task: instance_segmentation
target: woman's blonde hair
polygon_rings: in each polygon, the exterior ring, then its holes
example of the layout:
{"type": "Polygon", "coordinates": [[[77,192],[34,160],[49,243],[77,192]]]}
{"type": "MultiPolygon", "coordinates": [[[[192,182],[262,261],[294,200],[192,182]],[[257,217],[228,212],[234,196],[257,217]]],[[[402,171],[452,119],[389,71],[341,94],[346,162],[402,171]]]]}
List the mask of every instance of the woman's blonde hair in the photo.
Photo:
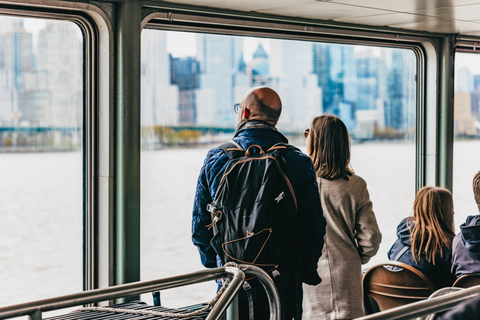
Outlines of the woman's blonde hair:
{"type": "Polygon", "coordinates": [[[449,190],[437,187],[424,187],[417,192],[414,203],[413,218],[415,223],[411,229],[411,246],[412,254],[416,263],[420,260],[421,253],[425,253],[427,261],[435,264],[435,260],[438,255],[443,256],[443,247],[445,246],[451,250],[452,246],[452,241],[455,235],[454,231],[453,210],[453,202],[452,195],[449,190]]]}
{"type": "Polygon", "coordinates": [[[354,172],[350,167],[350,141],[348,131],[345,125],[340,118],[332,115],[323,115],[314,118],[309,134],[310,138],[308,148],[309,155],[314,163],[314,167],[318,176],[330,180],[334,180],[340,178],[348,179],[354,172]]]}

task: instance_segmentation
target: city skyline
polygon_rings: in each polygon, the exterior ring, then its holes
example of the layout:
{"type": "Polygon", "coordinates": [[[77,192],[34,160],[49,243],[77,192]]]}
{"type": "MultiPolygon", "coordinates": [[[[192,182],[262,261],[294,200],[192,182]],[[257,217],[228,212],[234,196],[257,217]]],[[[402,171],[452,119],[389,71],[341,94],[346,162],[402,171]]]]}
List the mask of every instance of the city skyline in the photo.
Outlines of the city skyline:
{"type": "MultiPolygon", "coordinates": [[[[301,130],[314,116],[327,112],[340,116],[352,133],[367,139],[388,134],[385,128],[391,128],[389,137],[406,136],[415,126],[416,103],[415,94],[415,58],[411,50],[350,45],[330,44],[302,41],[227,36],[155,30],[144,30],[142,34],[142,75],[141,80],[142,126],[167,125],[185,125],[235,127],[236,118],[231,109],[232,104],[240,101],[245,91],[254,85],[268,85],[278,91],[284,103],[283,122],[279,123],[280,128],[292,131],[301,130]],[[175,56],[180,43],[189,48],[194,55],[175,56]]],[[[1,46],[0,75],[0,126],[77,126],[83,121],[82,46],[78,28],[70,22],[48,21],[33,33],[31,19],[8,19],[0,25],[1,46]],[[75,78],[63,76],[73,69],[75,78]],[[55,51],[57,55],[48,54],[49,50],[55,51]]],[[[456,86],[463,92],[474,92],[480,76],[456,64],[456,86]]],[[[476,121],[473,125],[478,127],[480,112],[478,98],[472,95],[469,99],[462,97],[461,101],[471,104],[471,109],[461,105],[462,110],[470,110],[472,116],[458,117],[457,121],[476,121]]],[[[472,128],[472,124],[456,124],[455,128],[472,128]]]]}

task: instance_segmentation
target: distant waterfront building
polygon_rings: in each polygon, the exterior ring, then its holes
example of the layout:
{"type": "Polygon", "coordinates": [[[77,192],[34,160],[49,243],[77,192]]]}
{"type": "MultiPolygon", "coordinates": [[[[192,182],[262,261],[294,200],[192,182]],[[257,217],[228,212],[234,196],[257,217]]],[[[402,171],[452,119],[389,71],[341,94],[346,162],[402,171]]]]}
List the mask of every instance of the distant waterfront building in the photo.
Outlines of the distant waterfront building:
{"type": "Polygon", "coordinates": [[[343,107],[342,103],[350,104],[355,110],[358,98],[357,77],[357,68],[354,55],[353,46],[333,44],[314,43],[312,48],[313,54],[313,73],[317,75],[318,85],[322,91],[323,111],[329,113],[339,115],[343,107]]]}
{"type": "Polygon", "coordinates": [[[358,91],[357,110],[368,110],[376,108],[376,100],[379,96],[379,79],[380,59],[372,54],[372,50],[366,50],[356,56],[357,78],[358,91]]]}
{"type": "Polygon", "coordinates": [[[0,124],[7,126],[17,126],[21,121],[30,120],[30,115],[28,111],[31,109],[29,105],[20,105],[20,101],[25,99],[27,73],[34,73],[34,60],[32,34],[27,32],[23,26],[23,21],[20,19],[7,19],[7,23],[1,27],[2,34],[0,36],[0,101],[1,105],[0,112],[0,124]]]}
{"type": "Polygon", "coordinates": [[[351,131],[355,129],[356,123],[354,114],[355,114],[354,106],[350,103],[346,103],[342,102],[339,105],[339,113],[338,115],[342,120],[349,131],[351,131]]]}
{"type": "Polygon", "coordinates": [[[25,96],[26,101],[32,101],[28,104],[32,108],[27,114],[35,114],[34,110],[40,110],[39,125],[45,126],[78,127],[82,126],[83,116],[83,61],[83,54],[82,35],[80,29],[73,23],[49,21],[44,29],[40,30],[38,36],[38,44],[36,56],[36,72],[32,77],[32,87],[25,96]]]}
{"type": "Polygon", "coordinates": [[[199,80],[200,70],[198,61],[193,57],[183,57],[179,58],[171,58],[171,85],[178,85],[179,93],[178,101],[179,105],[179,123],[192,125],[196,123],[196,92],[199,86],[199,80]]]}
{"type": "Polygon", "coordinates": [[[456,68],[455,71],[455,91],[458,92],[473,92],[474,90],[474,80],[469,69],[467,68],[456,68]]]}
{"type": "Polygon", "coordinates": [[[480,75],[474,75],[473,77],[474,87],[474,91],[480,90],[480,75]]]}
{"type": "Polygon", "coordinates": [[[480,87],[476,87],[478,88],[471,94],[471,109],[472,115],[478,120],[476,121],[480,123],[480,87]]]}
{"type": "Polygon", "coordinates": [[[379,115],[378,111],[374,109],[368,110],[356,110],[356,122],[355,137],[356,139],[365,140],[373,139],[374,137],[375,129],[377,126],[379,115]]]}
{"type": "Polygon", "coordinates": [[[178,86],[170,84],[171,78],[170,58],[166,48],[166,33],[153,30],[143,30],[142,35],[141,58],[141,90],[141,120],[142,126],[165,125],[171,126],[179,124],[179,103],[178,86]]]}
{"type": "Polygon", "coordinates": [[[236,121],[236,116],[233,111],[233,104],[237,102],[237,92],[249,87],[249,82],[246,76],[246,67],[243,58],[243,38],[239,37],[234,37],[219,35],[197,34],[197,57],[200,64],[200,83],[196,95],[197,117],[196,116],[197,124],[202,126],[207,125],[223,127],[231,127],[235,125],[236,121]]]}
{"type": "Polygon", "coordinates": [[[476,134],[477,130],[475,126],[477,120],[471,111],[471,94],[467,92],[455,92],[454,103],[454,133],[457,135],[462,135],[471,136],[476,134]]]}
{"type": "Polygon", "coordinates": [[[387,92],[388,96],[385,105],[385,126],[392,128],[395,130],[405,134],[411,129],[415,127],[415,114],[416,110],[415,91],[415,76],[414,69],[407,67],[415,64],[415,58],[413,53],[408,53],[398,50],[391,50],[391,63],[387,79],[387,92]]]}
{"type": "Polygon", "coordinates": [[[316,115],[322,114],[322,91],[318,86],[318,82],[317,75],[313,73],[313,51],[311,42],[276,40],[272,40],[271,44],[270,65],[270,74],[272,78],[272,88],[276,90],[282,99],[282,116],[279,124],[279,128],[289,131],[290,130],[298,131],[304,128],[306,124],[316,115]]]}
{"type": "Polygon", "coordinates": [[[251,65],[252,67],[252,74],[253,76],[258,75],[268,75],[269,73],[269,63],[268,56],[262,44],[260,43],[257,48],[255,52],[253,53],[251,65]]]}

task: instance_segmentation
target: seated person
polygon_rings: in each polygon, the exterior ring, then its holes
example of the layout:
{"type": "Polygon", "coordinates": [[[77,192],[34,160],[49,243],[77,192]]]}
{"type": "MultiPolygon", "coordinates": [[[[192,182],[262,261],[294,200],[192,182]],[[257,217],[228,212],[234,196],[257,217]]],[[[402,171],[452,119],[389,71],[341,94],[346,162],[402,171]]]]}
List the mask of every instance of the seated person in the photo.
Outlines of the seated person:
{"type": "Polygon", "coordinates": [[[451,255],[452,241],[455,235],[454,231],[453,212],[453,201],[451,193],[446,189],[435,187],[423,187],[416,195],[414,203],[413,213],[413,217],[406,218],[397,226],[397,239],[391,248],[388,253],[388,259],[402,262],[414,267],[420,271],[438,288],[451,286],[456,278],[450,273],[451,267],[451,255]]]}
{"type": "MultiPolygon", "coordinates": [[[[460,226],[460,233],[455,236],[452,246],[452,267],[451,271],[457,278],[467,274],[476,273],[480,273],[480,215],[476,215],[468,216],[465,223],[460,226]]],[[[474,176],[473,183],[474,198],[477,204],[480,214],[480,171],[474,176]]]]}
{"type": "Polygon", "coordinates": [[[435,315],[434,320],[476,320],[480,319],[480,294],[463,302],[454,308],[447,312],[435,315]]]}

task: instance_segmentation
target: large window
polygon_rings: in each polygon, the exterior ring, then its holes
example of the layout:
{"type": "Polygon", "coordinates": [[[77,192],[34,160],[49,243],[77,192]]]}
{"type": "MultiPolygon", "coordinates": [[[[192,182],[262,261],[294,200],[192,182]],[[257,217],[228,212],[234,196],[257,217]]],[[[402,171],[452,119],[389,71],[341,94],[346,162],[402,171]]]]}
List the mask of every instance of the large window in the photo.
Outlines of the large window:
{"type": "MultiPolygon", "coordinates": [[[[159,278],[203,269],[197,250],[191,242],[191,218],[197,177],[208,149],[230,139],[234,132],[236,117],[232,107],[250,87],[262,85],[270,86],[278,92],[283,102],[283,112],[277,128],[288,137],[291,143],[305,150],[305,142],[302,133],[315,116],[327,113],[339,115],[348,127],[352,140],[352,165],[355,171],[366,180],[383,236],[382,247],[372,263],[388,259],[386,253],[395,240],[396,225],[405,217],[411,214],[415,192],[416,63],[415,54],[411,50],[272,39],[144,30],[142,34],[142,76],[141,231],[141,271],[143,279],[159,278]]],[[[211,299],[215,292],[215,284],[206,284],[197,290],[189,287],[182,293],[164,293],[165,305],[185,305],[211,299]]]]}
{"type": "Polygon", "coordinates": [[[82,157],[83,115],[83,43],[81,31],[74,23],[40,19],[28,19],[0,16],[0,285],[0,306],[18,303],[81,291],[83,287],[82,257],[83,199],[82,181],[83,167],[82,157]]]}
{"type": "Polygon", "coordinates": [[[453,177],[453,194],[455,210],[455,224],[456,230],[458,233],[460,224],[464,223],[468,215],[474,215],[479,214],[474,198],[472,186],[473,177],[480,169],[480,60],[480,55],[476,54],[457,53],[455,60],[455,85],[454,108],[454,130],[455,138],[454,142],[453,177]]]}

